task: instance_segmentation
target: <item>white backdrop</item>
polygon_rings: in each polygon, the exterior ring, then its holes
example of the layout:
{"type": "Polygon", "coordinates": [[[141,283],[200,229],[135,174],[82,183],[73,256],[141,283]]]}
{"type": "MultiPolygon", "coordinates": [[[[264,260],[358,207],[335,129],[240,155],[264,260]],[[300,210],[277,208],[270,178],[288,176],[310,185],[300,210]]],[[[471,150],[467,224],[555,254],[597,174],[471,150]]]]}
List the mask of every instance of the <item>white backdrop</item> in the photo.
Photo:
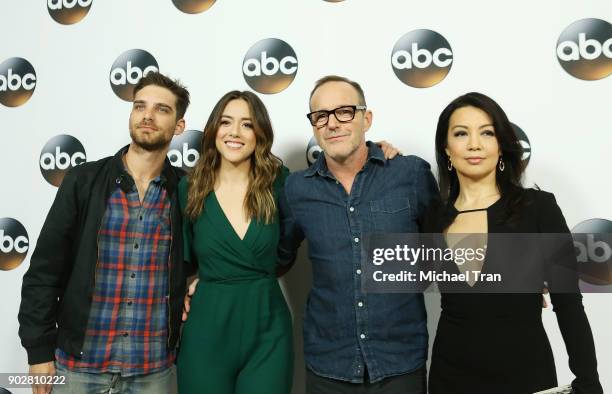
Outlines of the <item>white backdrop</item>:
{"type": "MultiPolygon", "coordinates": [[[[54,136],[65,133],[79,139],[90,161],[112,154],[130,139],[127,126],[130,104],[118,98],[110,87],[109,74],[114,61],[127,50],[142,48],[154,56],[161,72],[180,78],[192,93],[192,104],[186,115],[187,129],[201,129],[216,101],[230,89],[250,89],[242,74],[243,59],[253,44],[265,38],[279,38],[289,44],[297,56],[298,68],[291,85],[277,94],[260,94],[271,115],[275,129],[274,151],[293,171],[306,167],[306,147],[313,133],[304,115],[308,110],[308,95],[315,81],[326,74],[341,74],[361,83],[375,118],[369,139],[387,139],[406,153],[419,155],[433,164],[435,123],[440,112],[454,97],[472,90],[493,96],[529,137],[532,151],[525,184],[535,184],[555,194],[570,228],[589,218],[612,219],[610,170],[612,77],[589,82],[572,76],[560,66],[556,53],[557,40],[568,25],[587,17],[612,22],[611,0],[568,1],[439,1],[425,2],[348,0],[336,3],[317,0],[218,1],[202,14],[183,13],[169,0],[94,0],[86,16],[76,24],[62,25],[53,20],[44,1],[6,0],[2,2],[0,62],[16,57],[26,58],[36,71],[36,87],[30,100],[17,107],[0,106],[0,168],[2,179],[0,218],[15,218],[27,229],[30,249],[23,263],[15,269],[0,272],[1,309],[0,340],[0,372],[19,372],[27,370],[27,359],[16,332],[21,281],[45,217],[57,189],[42,178],[39,162],[42,147],[54,136]],[[442,35],[452,47],[453,64],[446,78],[430,88],[413,88],[399,81],[391,67],[391,51],[401,36],[415,29],[430,29],[442,35]]],[[[584,304],[592,326],[604,392],[612,392],[612,319],[609,314],[610,294],[584,294],[584,304]]],[[[294,393],[302,393],[301,316],[309,285],[309,267],[303,250],[300,259],[285,281],[285,291],[294,313],[297,361],[294,393]]],[[[545,326],[554,351],[560,384],[573,379],[552,308],[543,311],[545,326]]],[[[429,327],[432,340],[439,312],[439,295],[428,295],[429,327]]]]}

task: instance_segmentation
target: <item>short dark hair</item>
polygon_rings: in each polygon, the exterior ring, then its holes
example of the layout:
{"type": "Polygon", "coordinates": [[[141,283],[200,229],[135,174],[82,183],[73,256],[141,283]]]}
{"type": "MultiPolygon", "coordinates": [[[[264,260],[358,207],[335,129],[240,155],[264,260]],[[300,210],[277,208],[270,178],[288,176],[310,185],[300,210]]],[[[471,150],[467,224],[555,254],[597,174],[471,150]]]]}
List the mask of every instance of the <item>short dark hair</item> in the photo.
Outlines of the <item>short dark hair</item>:
{"type": "Polygon", "coordinates": [[[140,79],[140,80],[135,86],[133,90],[133,96],[135,97],[138,91],[149,85],[153,85],[165,88],[171,91],[176,96],[176,104],[177,120],[183,118],[190,103],[190,95],[185,86],[183,86],[179,80],[174,80],[158,72],[150,72],[140,79]]]}
{"type": "Polygon", "coordinates": [[[366,102],[364,93],[362,88],[360,84],[345,77],[340,76],[336,75],[329,75],[323,77],[316,81],[315,85],[310,94],[309,101],[309,105],[310,107],[310,102],[316,90],[321,86],[329,82],[343,82],[348,84],[352,86],[356,90],[358,94],[358,98],[359,102],[356,104],[366,106],[366,102]]]}
{"type": "Polygon", "coordinates": [[[441,113],[438,121],[435,139],[436,160],[438,168],[438,178],[442,200],[448,204],[453,204],[459,194],[459,184],[456,169],[447,170],[448,159],[445,149],[448,143],[448,129],[451,116],[457,109],[470,106],[482,110],[491,118],[495,131],[495,136],[499,145],[505,166],[504,171],[500,171],[496,166],[496,183],[501,195],[509,198],[508,216],[513,217],[519,210],[522,203],[521,199],[523,190],[521,181],[525,168],[525,164],[522,160],[523,150],[508,118],[501,106],[491,98],[481,93],[472,92],[463,95],[452,101],[441,113]]]}

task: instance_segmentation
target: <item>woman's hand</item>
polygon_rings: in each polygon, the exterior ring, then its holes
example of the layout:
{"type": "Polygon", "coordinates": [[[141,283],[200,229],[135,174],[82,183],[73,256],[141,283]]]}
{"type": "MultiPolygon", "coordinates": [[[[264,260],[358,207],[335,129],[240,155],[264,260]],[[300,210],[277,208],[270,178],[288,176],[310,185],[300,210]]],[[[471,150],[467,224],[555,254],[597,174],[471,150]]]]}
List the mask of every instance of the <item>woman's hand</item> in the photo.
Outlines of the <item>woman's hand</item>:
{"type": "Polygon", "coordinates": [[[190,310],[190,305],[191,299],[196,290],[198,282],[199,282],[199,278],[196,277],[188,286],[188,290],[184,298],[184,306],[182,314],[182,321],[186,321],[190,310]]]}

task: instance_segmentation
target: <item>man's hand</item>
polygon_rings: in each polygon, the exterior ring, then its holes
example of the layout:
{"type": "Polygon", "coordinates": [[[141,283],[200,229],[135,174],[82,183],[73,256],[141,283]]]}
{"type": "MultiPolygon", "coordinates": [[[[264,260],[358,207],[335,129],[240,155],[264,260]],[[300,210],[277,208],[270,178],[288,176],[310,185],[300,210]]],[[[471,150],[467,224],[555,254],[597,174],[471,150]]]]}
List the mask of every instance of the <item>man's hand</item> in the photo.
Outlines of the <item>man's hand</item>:
{"type": "MultiPolygon", "coordinates": [[[[53,360],[48,362],[31,365],[28,372],[32,375],[45,375],[54,376],[56,372],[53,360]]],[[[41,384],[37,385],[32,383],[32,390],[33,394],[46,394],[51,393],[52,389],[53,388],[51,384],[41,384]]]]}
{"type": "Polygon", "coordinates": [[[386,141],[382,141],[376,142],[376,146],[377,144],[382,150],[384,154],[386,160],[392,159],[396,156],[401,153],[398,149],[386,141]]]}
{"type": "Polygon", "coordinates": [[[191,283],[188,287],[188,290],[186,296],[185,294],[184,303],[184,307],[182,315],[182,321],[186,321],[190,310],[190,305],[191,299],[196,290],[198,282],[199,282],[199,278],[196,277],[191,283]]]}

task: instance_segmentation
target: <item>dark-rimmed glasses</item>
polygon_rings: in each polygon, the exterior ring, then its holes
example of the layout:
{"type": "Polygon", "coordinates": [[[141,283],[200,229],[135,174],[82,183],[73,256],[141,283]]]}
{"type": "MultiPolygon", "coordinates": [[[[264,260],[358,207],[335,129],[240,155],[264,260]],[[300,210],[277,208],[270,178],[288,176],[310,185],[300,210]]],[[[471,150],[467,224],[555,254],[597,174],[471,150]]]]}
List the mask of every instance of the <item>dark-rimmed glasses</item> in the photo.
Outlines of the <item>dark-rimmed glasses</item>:
{"type": "Polygon", "coordinates": [[[349,105],[339,107],[332,110],[322,110],[311,112],[306,115],[310,122],[312,126],[318,127],[322,127],[328,124],[329,117],[332,113],[338,121],[342,123],[352,121],[354,118],[357,110],[365,110],[367,106],[363,105],[349,105]]]}

